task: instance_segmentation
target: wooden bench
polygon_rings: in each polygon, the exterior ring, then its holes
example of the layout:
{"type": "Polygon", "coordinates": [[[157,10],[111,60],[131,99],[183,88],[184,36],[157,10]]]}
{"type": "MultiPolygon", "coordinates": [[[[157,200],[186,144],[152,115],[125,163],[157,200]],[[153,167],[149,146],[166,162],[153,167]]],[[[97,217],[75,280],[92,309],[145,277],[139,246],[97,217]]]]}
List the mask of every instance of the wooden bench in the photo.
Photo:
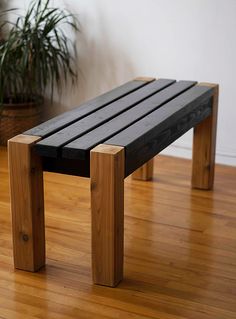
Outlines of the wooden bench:
{"type": "Polygon", "coordinates": [[[43,185],[43,171],[47,171],[89,177],[91,181],[92,248],[92,266],[94,283],[110,286],[116,286],[123,277],[124,202],[124,178],[133,173],[134,178],[145,180],[151,179],[153,172],[152,160],[154,156],[194,126],[192,181],[192,187],[202,189],[211,189],[213,185],[218,95],[218,85],[166,79],[137,78],[74,109],[56,117],[10,140],[8,145],[11,195],[11,206],[13,222],[13,243],[15,268],[35,272],[45,265],[45,235],[43,185]]]}

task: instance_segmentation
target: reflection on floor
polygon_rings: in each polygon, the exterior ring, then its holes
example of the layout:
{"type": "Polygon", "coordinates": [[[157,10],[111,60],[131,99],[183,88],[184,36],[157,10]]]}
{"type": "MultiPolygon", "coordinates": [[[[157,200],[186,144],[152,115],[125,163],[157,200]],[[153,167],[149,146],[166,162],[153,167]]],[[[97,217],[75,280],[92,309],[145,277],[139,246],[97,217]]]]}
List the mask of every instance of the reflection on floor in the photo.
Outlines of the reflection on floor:
{"type": "Polygon", "coordinates": [[[45,173],[46,228],[47,250],[47,267],[35,274],[14,270],[12,256],[11,225],[8,184],[7,157],[6,151],[3,147],[0,151],[0,318],[64,318],[113,318],[210,319],[236,319],[236,168],[221,166],[216,167],[215,191],[199,191],[190,189],[191,161],[161,156],[155,158],[154,180],[150,182],[132,181],[129,177],[125,184],[125,280],[115,289],[92,285],[91,279],[90,236],[90,206],[89,179],[45,173]]]}

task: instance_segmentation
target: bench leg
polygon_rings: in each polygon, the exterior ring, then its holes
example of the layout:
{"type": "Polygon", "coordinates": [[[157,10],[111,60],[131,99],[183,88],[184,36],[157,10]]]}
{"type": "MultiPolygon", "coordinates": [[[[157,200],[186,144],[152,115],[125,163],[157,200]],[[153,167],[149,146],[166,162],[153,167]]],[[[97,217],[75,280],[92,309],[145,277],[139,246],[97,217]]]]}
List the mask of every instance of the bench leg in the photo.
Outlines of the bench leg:
{"type": "Polygon", "coordinates": [[[193,150],[192,173],[192,187],[200,189],[212,189],[214,181],[215,157],[216,139],[217,121],[218,99],[218,94],[219,88],[217,84],[201,83],[199,85],[209,86],[213,88],[214,92],[212,110],[212,114],[194,128],[193,145],[193,150]]]}
{"type": "Polygon", "coordinates": [[[44,217],[43,179],[41,160],[33,151],[32,146],[41,138],[33,136],[19,135],[8,141],[9,166],[10,178],[11,208],[12,216],[13,247],[15,269],[16,268],[29,271],[36,271],[45,265],[45,240],[44,217]]]}
{"type": "Polygon", "coordinates": [[[124,250],[123,246],[124,236],[124,151],[123,147],[102,144],[94,148],[91,152],[90,168],[91,184],[91,202],[92,224],[92,259],[93,279],[94,283],[114,287],[123,279],[123,256],[124,250]]]}
{"type": "Polygon", "coordinates": [[[147,163],[144,164],[133,173],[132,174],[132,179],[136,180],[140,180],[147,181],[152,179],[153,177],[153,171],[154,159],[152,159],[147,162],[147,163]]]}

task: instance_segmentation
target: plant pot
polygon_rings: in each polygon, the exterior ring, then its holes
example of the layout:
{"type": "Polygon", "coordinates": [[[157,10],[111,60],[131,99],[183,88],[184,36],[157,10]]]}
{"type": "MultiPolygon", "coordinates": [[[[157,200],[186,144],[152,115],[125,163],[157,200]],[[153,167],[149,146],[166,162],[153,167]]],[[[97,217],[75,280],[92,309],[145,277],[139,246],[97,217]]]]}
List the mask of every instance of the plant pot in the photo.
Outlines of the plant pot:
{"type": "Polygon", "coordinates": [[[13,104],[3,104],[3,106],[0,115],[0,145],[7,145],[7,141],[11,138],[39,124],[41,119],[43,99],[41,99],[34,102],[25,103],[19,104],[21,103],[13,104]]]}

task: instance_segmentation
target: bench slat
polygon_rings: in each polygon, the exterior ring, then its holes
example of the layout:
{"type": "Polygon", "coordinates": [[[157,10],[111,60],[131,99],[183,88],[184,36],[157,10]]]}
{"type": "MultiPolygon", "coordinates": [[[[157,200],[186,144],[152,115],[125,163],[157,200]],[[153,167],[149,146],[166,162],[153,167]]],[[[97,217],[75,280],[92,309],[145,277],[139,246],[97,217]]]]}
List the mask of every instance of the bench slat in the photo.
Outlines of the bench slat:
{"type": "Polygon", "coordinates": [[[203,120],[205,118],[210,115],[212,104],[211,99],[214,91],[211,88],[202,86],[195,86],[150,114],[103,143],[106,144],[121,146],[125,147],[126,155],[126,160],[125,175],[127,176],[153,157],[179,137],[203,120]]]}
{"type": "Polygon", "coordinates": [[[150,83],[151,79],[147,81],[143,80],[138,80],[138,79],[126,83],[116,88],[84,103],[78,107],[74,109],[57,116],[23,133],[29,135],[39,136],[44,138],[50,135],[72,123],[111,103],[124,96],[150,83]]]}
{"type": "Polygon", "coordinates": [[[196,82],[186,81],[180,81],[155,94],[148,98],[143,101],[132,108],[109,121],[100,126],[77,139],[66,145],[62,149],[62,158],[79,159],[83,160],[88,158],[90,149],[103,142],[103,141],[116,134],[120,131],[131,125],[135,122],[148,114],[158,108],[163,104],[174,98],[178,95],[182,93],[196,84],[196,82]]]}
{"type": "Polygon", "coordinates": [[[175,82],[175,80],[161,79],[156,81],[152,82],[137,90],[117,100],[76,122],[68,126],[56,133],[42,140],[36,144],[36,150],[41,156],[60,157],[60,148],[80,136],[85,134],[96,127],[111,119],[142,101],[146,98],[161,90],[175,82]]]}

